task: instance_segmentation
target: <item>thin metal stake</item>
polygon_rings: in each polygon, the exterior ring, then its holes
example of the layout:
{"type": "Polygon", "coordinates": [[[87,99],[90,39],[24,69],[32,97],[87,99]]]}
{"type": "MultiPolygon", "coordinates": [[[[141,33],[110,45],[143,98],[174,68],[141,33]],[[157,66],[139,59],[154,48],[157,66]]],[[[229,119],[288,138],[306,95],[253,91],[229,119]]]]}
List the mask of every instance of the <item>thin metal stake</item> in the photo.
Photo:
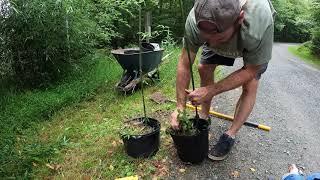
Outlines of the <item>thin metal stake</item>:
{"type": "Polygon", "coordinates": [[[143,76],[142,67],[142,54],[141,37],[141,24],[142,26],[141,19],[141,5],[139,5],[139,68],[140,74],[141,90],[142,100],[143,104],[144,120],[148,119],[147,118],[146,114],[146,110],[144,94],[143,76]]]}
{"type": "MultiPolygon", "coordinates": [[[[189,61],[190,77],[191,75],[192,87],[193,91],[195,90],[195,86],[193,72],[191,59],[190,55],[190,51],[188,41],[185,36],[184,38],[184,42],[186,45],[187,53],[189,61]]],[[[198,108],[199,107],[195,106],[196,119],[199,119],[198,108]]]]}
{"type": "MultiPolygon", "coordinates": [[[[194,92],[195,89],[194,77],[193,75],[192,64],[190,55],[190,51],[187,37],[186,36],[185,34],[184,36],[184,42],[186,45],[187,53],[189,61],[190,74],[192,83],[192,88],[194,92]]],[[[183,18],[184,17],[186,17],[185,14],[186,14],[185,11],[184,7],[183,0],[180,0],[180,4],[183,18]]],[[[197,106],[195,106],[195,111],[196,115],[195,117],[197,121],[199,118],[198,110],[197,106]]],[[[186,19],[185,20],[186,22],[186,19]]]]}

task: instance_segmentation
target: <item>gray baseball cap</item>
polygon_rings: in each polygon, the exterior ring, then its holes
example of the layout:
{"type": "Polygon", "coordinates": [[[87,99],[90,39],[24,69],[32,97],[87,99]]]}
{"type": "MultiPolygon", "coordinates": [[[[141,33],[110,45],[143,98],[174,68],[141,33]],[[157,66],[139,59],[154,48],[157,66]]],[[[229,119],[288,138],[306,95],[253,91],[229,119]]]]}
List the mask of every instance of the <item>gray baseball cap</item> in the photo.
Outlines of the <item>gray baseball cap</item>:
{"type": "Polygon", "coordinates": [[[196,0],[194,7],[195,14],[195,18],[198,26],[201,21],[208,21],[213,24],[217,27],[217,32],[222,32],[233,25],[239,16],[241,11],[241,9],[240,0],[196,0]]]}

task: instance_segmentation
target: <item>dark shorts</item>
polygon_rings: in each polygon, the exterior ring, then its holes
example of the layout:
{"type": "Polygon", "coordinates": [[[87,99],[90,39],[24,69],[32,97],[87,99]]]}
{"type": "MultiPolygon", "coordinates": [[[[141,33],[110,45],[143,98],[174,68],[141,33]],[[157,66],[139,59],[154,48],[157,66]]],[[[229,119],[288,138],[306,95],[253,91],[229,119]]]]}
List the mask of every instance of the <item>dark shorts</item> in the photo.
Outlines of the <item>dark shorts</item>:
{"type": "MultiPolygon", "coordinates": [[[[233,66],[235,59],[236,58],[232,58],[221,56],[217,54],[213,51],[209,49],[204,46],[202,51],[200,60],[200,64],[211,64],[227,66],[233,66]]],[[[256,79],[260,79],[262,74],[267,70],[268,64],[269,63],[265,63],[265,64],[260,65],[260,68],[256,76],[256,79]]],[[[242,69],[243,69],[246,67],[244,66],[242,69]]]]}
{"type": "Polygon", "coordinates": [[[228,66],[233,66],[235,59],[236,58],[232,58],[221,56],[217,54],[211,50],[207,48],[204,46],[202,50],[200,62],[200,64],[212,64],[228,66]]]}

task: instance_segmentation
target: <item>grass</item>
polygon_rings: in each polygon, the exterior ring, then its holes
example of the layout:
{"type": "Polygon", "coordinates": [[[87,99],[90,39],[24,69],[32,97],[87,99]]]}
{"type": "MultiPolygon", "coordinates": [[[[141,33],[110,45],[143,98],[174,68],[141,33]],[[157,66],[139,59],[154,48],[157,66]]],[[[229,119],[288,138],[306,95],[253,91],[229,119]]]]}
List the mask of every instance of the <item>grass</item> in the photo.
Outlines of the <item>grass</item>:
{"type": "Polygon", "coordinates": [[[62,108],[74,103],[78,103],[84,99],[89,99],[95,96],[95,90],[100,86],[112,85],[115,79],[119,77],[121,72],[116,63],[109,58],[106,58],[106,53],[99,51],[92,57],[86,57],[92,59],[91,63],[85,65],[91,68],[80,68],[58,85],[54,87],[44,90],[37,90],[24,92],[6,91],[2,91],[0,106],[1,107],[0,114],[0,147],[0,177],[28,177],[33,168],[31,163],[46,162],[53,156],[66,144],[66,140],[64,136],[59,136],[57,140],[50,144],[43,144],[36,138],[30,143],[25,143],[29,137],[36,137],[42,124],[47,122],[51,122],[51,117],[54,113],[62,108]]]}
{"type": "MultiPolygon", "coordinates": [[[[142,115],[142,108],[140,91],[130,96],[124,96],[120,95],[114,91],[113,86],[104,86],[99,89],[93,99],[68,107],[54,115],[51,122],[47,122],[40,125],[42,130],[39,132],[40,142],[47,144],[56,144],[63,136],[67,141],[66,145],[49,163],[54,167],[58,165],[62,167],[61,170],[53,170],[47,167],[46,164],[40,164],[33,168],[33,176],[43,178],[50,176],[57,178],[74,179],[81,177],[83,178],[88,177],[96,179],[109,179],[139,174],[140,177],[149,178],[167,171],[162,159],[168,159],[168,154],[167,147],[171,145],[171,142],[162,143],[160,150],[156,156],[150,159],[144,160],[140,159],[136,160],[129,157],[125,154],[119,135],[119,130],[122,125],[122,121],[129,118],[138,117],[142,115]]],[[[155,91],[162,90],[169,96],[173,96],[175,84],[172,77],[175,73],[176,60],[179,53],[179,49],[172,49],[173,53],[170,59],[164,62],[160,69],[161,75],[161,82],[152,87],[147,88],[146,92],[147,96],[155,91]]],[[[174,108],[174,104],[169,104],[157,105],[150,101],[147,101],[147,105],[148,115],[152,117],[156,113],[160,111],[170,110],[174,108]]],[[[155,117],[161,121],[163,127],[161,131],[162,139],[170,139],[164,132],[165,127],[168,126],[166,117],[159,117],[155,117]]],[[[33,138],[26,141],[32,142],[33,138]]]]}
{"type": "MultiPolygon", "coordinates": [[[[46,90],[40,90],[21,93],[13,92],[7,93],[5,100],[1,102],[1,117],[4,121],[0,121],[1,141],[1,152],[0,177],[40,179],[48,178],[63,179],[77,179],[81,178],[108,179],[133,175],[138,175],[143,178],[162,177],[167,175],[170,160],[170,156],[173,151],[173,145],[169,136],[164,130],[169,126],[169,114],[175,107],[173,103],[163,104],[157,104],[147,99],[147,116],[158,119],[161,123],[161,146],[157,155],[149,159],[132,159],[125,154],[119,132],[124,120],[136,117],[141,117],[143,113],[140,91],[125,97],[114,90],[114,85],[120,78],[122,71],[121,67],[103,51],[98,51],[93,58],[93,62],[88,71],[79,71],[59,85],[46,90]]],[[[160,82],[146,89],[145,93],[147,97],[154,92],[160,91],[168,97],[174,99],[175,95],[175,79],[177,60],[180,53],[180,47],[167,48],[166,54],[171,54],[160,66],[160,82]]],[[[199,83],[199,76],[195,73],[196,82],[199,83]]]]}
{"type": "Polygon", "coordinates": [[[304,45],[300,45],[302,46],[291,46],[288,48],[290,52],[299,57],[303,60],[310,64],[311,64],[319,68],[320,68],[320,56],[315,56],[317,55],[312,54],[311,50],[306,46],[304,45]]]}

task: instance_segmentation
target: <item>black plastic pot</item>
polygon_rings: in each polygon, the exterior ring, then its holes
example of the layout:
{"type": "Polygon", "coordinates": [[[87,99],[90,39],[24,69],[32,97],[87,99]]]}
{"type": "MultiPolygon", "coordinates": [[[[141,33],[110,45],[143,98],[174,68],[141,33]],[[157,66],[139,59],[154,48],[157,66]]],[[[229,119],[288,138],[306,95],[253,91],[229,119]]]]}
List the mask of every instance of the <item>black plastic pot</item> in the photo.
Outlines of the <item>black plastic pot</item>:
{"type": "MultiPolygon", "coordinates": [[[[122,135],[121,137],[124,143],[124,147],[127,154],[132,157],[135,158],[146,158],[150,157],[154,155],[158,152],[160,143],[160,129],[161,125],[160,125],[159,121],[156,120],[151,118],[147,118],[150,120],[147,122],[143,122],[152,127],[153,127],[154,131],[150,133],[143,135],[132,135],[128,136],[122,135]]],[[[137,120],[137,119],[142,122],[143,118],[138,118],[131,120],[133,121],[137,120]]]]}
{"type": "Polygon", "coordinates": [[[170,131],[170,134],[174,142],[179,158],[184,162],[192,163],[195,164],[200,163],[207,157],[208,151],[208,139],[209,123],[207,120],[201,119],[195,120],[197,119],[190,119],[196,126],[199,131],[200,132],[192,136],[188,136],[177,134],[173,131],[170,131]]]}

